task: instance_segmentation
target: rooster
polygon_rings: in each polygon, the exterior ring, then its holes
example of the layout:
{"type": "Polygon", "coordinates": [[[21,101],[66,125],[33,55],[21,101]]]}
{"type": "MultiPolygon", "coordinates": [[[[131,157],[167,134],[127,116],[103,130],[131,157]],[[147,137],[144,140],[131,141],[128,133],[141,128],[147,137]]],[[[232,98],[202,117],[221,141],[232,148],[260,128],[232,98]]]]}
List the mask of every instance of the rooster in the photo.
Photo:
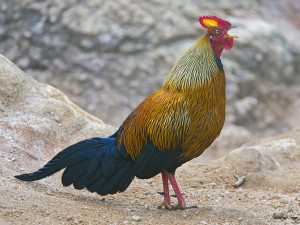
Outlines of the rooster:
{"type": "Polygon", "coordinates": [[[207,33],[185,52],[174,65],[166,80],[164,87],[147,97],[126,119],[115,133],[107,138],[94,138],[82,141],[66,148],[59,153],[42,168],[35,172],[14,176],[25,181],[35,181],[51,175],[65,168],[62,177],[62,185],[67,186],[73,184],[74,188],[81,190],[85,188],[91,192],[96,192],[102,196],[125,191],[135,177],[142,179],[148,179],[160,173],[162,174],[164,200],[158,207],[159,209],[163,206],[168,209],[183,209],[192,208],[198,206],[187,206],[183,198],[175,179],[175,170],[183,164],[200,155],[208,148],[219,135],[223,127],[225,117],[226,81],[222,63],[220,59],[223,49],[230,50],[233,46],[233,39],[237,36],[230,36],[227,32],[236,26],[215,16],[201,16],[199,20],[201,25],[207,29],[207,33]],[[171,204],[169,192],[169,180],[178,200],[178,204],[171,204]]]}

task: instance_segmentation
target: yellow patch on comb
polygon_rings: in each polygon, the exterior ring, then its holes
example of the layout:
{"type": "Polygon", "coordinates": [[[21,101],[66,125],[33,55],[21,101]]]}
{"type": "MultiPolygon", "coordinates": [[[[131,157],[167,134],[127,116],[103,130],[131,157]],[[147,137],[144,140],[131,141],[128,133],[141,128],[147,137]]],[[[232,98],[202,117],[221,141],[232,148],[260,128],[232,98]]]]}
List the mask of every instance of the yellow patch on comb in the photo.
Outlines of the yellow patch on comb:
{"type": "Polygon", "coordinates": [[[230,23],[215,16],[211,16],[210,15],[206,16],[201,16],[199,17],[199,21],[203,27],[207,28],[214,27],[218,26],[226,28],[230,27],[231,25],[230,23]]]}
{"type": "Polygon", "coordinates": [[[210,19],[204,19],[202,20],[204,25],[208,27],[214,27],[218,26],[218,22],[214,20],[210,19]]]}

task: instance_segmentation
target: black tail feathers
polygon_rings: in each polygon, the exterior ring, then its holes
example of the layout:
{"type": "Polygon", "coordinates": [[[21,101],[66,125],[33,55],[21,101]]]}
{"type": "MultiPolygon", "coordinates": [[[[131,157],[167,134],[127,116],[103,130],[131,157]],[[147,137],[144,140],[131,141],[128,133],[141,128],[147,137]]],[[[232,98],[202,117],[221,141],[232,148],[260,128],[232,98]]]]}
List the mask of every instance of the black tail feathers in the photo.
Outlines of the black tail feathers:
{"type": "Polygon", "coordinates": [[[118,149],[115,138],[92,138],[94,139],[85,140],[68,147],[59,153],[41,169],[33,173],[18,175],[14,177],[26,181],[33,181],[41,179],[51,175],[66,167],[67,167],[62,176],[62,182],[64,186],[68,186],[72,184],[77,189],[82,189],[86,187],[90,192],[96,192],[101,195],[113,194],[119,191],[120,192],[125,191],[132,181],[134,177],[134,167],[133,160],[123,155],[118,149]]]}

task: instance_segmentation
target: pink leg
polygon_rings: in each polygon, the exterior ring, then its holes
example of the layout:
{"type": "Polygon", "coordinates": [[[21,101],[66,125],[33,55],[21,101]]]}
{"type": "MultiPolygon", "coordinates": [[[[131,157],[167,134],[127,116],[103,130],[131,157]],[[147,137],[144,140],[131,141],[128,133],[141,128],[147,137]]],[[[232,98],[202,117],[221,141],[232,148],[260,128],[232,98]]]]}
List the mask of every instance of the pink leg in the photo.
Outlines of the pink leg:
{"type": "Polygon", "coordinates": [[[178,204],[172,207],[173,208],[185,209],[192,208],[199,208],[196,206],[186,206],[186,204],[178,186],[175,178],[173,175],[166,171],[166,174],[171,184],[176,195],[178,200],[178,204]]]}
{"type": "Polygon", "coordinates": [[[177,197],[179,204],[183,205],[181,206],[186,206],[186,204],[183,198],[177,183],[175,177],[171,174],[166,171],[167,172],[167,176],[170,181],[170,182],[177,197]]]}
{"type": "Polygon", "coordinates": [[[170,204],[170,200],[169,189],[169,185],[168,178],[166,173],[168,172],[166,171],[162,171],[163,189],[164,187],[164,199],[166,203],[170,204]]]}
{"type": "Polygon", "coordinates": [[[170,206],[170,202],[169,187],[168,178],[167,174],[168,172],[164,170],[164,171],[161,172],[162,176],[163,185],[164,193],[164,201],[157,207],[160,208],[163,206],[164,206],[168,209],[169,209],[173,208],[170,206]]]}

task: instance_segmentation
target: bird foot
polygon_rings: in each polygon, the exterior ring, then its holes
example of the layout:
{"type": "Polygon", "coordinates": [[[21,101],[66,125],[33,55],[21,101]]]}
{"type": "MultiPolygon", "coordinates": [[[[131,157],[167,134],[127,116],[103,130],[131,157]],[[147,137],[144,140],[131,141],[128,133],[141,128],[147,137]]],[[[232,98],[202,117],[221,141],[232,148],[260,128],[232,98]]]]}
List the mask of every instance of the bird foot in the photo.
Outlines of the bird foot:
{"type": "Polygon", "coordinates": [[[196,205],[188,206],[180,204],[181,203],[176,204],[172,204],[168,203],[165,201],[164,201],[156,208],[160,209],[164,206],[166,209],[171,210],[181,209],[182,210],[194,208],[198,208],[198,206],[196,205]]]}
{"type": "Polygon", "coordinates": [[[161,209],[163,205],[165,208],[170,210],[172,209],[174,210],[179,209],[183,210],[193,208],[197,208],[199,207],[195,205],[191,206],[186,206],[184,199],[180,191],[174,176],[167,171],[165,170],[161,172],[162,174],[163,183],[164,191],[162,192],[156,192],[159,194],[164,195],[164,201],[156,208],[161,209]],[[169,186],[168,182],[170,181],[171,184],[175,193],[175,195],[170,195],[177,198],[178,200],[178,204],[170,204],[169,186]]]}
{"type": "Polygon", "coordinates": [[[173,209],[173,205],[170,205],[172,204],[165,202],[167,201],[164,201],[156,208],[161,209],[163,205],[165,208],[170,210],[173,209]]]}
{"type": "Polygon", "coordinates": [[[198,208],[198,206],[196,205],[189,206],[183,205],[179,203],[178,204],[172,205],[172,209],[181,209],[182,210],[194,208],[198,208]]]}

